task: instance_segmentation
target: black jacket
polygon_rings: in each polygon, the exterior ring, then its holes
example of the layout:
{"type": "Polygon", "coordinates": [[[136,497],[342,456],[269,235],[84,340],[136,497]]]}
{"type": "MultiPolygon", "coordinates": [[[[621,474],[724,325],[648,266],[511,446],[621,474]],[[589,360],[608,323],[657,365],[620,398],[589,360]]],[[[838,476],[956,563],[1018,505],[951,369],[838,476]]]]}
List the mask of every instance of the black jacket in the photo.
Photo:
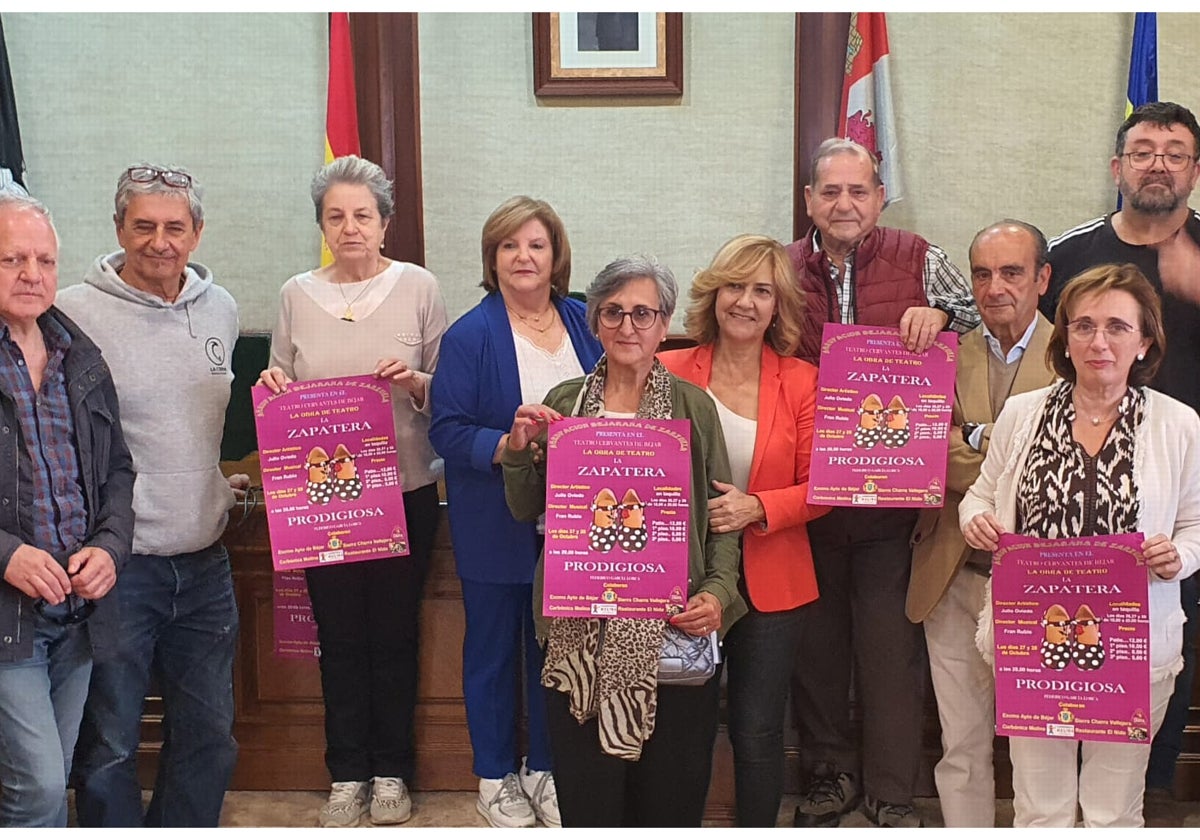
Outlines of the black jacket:
{"type": "MultiPolygon", "coordinates": [[[[75,427],[76,446],[87,513],[88,536],[85,544],[105,549],[112,557],[119,572],[130,556],[134,520],[132,497],[135,476],[131,457],[120,428],[117,394],[109,369],[97,346],[64,314],[53,307],[39,319],[54,318],[71,335],[71,345],[64,359],[63,370],[75,427]]],[[[6,570],[13,552],[24,543],[20,536],[18,501],[18,447],[24,445],[12,395],[0,388],[0,464],[8,467],[0,471],[0,578],[6,570]]],[[[33,600],[11,585],[0,579],[0,662],[17,662],[32,657],[35,616],[33,600]]],[[[94,656],[101,660],[115,645],[119,618],[116,599],[111,593],[97,602],[95,611],[86,622],[94,656]]]]}

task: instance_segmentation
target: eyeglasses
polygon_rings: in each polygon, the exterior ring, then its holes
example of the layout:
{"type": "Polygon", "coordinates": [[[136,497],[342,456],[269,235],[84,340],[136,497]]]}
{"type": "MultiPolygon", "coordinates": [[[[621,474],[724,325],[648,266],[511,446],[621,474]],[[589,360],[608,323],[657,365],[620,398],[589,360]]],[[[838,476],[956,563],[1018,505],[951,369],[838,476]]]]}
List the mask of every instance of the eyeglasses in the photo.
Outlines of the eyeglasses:
{"type": "Polygon", "coordinates": [[[606,306],[599,309],[599,321],[605,328],[616,329],[621,327],[627,315],[635,329],[642,330],[649,329],[663,311],[643,306],[636,306],[630,311],[621,310],[618,306],[606,306]]]}
{"type": "Polygon", "coordinates": [[[1112,319],[1104,327],[1099,328],[1096,323],[1088,319],[1078,319],[1067,323],[1067,329],[1069,336],[1073,339],[1083,341],[1090,341],[1095,335],[1098,329],[1102,329],[1108,341],[1116,343],[1129,339],[1141,333],[1139,329],[1123,321],[1112,319]]]}
{"type": "Polygon", "coordinates": [[[150,166],[142,166],[140,167],[131,167],[125,171],[132,182],[139,183],[151,183],[158,180],[171,187],[183,189],[191,188],[193,178],[187,173],[150,166]]]}
{"type": "Polygon", "coordinates": [[[1156,159],[1162,158],[1164,168],[1169,171],[1179,172],[1185,169],[1196,160],[1193,156],[1178,152],[1162,153],[1155,153],[1148,151],[1134,151],[1121,155],[1126,158],[1133,169],[1143,171],[1151,169],[1156,159]]]}
{"type": "Polygon", "coordinates": [[[86,599],[73,593],[69,593],[65,602],[69,608],[67,614],[47,613],[49,606],[45,599],[40,598],[34,602],[35,611],[42,617],[51,622],[60,626],[70,626],[79,624],[87,620],[97,608],[95,602],[86,599]]]}

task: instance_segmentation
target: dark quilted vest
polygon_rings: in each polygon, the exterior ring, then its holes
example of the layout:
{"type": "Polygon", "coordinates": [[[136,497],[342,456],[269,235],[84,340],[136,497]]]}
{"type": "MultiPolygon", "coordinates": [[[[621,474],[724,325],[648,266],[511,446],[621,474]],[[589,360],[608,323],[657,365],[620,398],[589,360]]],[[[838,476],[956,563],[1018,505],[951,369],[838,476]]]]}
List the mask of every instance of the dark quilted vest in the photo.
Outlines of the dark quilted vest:
{"type": "MultiPolygon", "coordinates": [[[[911,306],[928,306],[924,285],[924,264],[928,243],[918,235],[894,228],[876,227],[856,248],[852,258],[854,323],[875,326],[897,326],[903,313],[911,306]]],[[[787,246],[804,297],[805,317],[800,345],[795,356],[814,364],[818,363],[823,325],[827,322],[840,322],[839,288],[834,288],[824,254],[813,250],[813,228],[803,238],[787,246]]]]}

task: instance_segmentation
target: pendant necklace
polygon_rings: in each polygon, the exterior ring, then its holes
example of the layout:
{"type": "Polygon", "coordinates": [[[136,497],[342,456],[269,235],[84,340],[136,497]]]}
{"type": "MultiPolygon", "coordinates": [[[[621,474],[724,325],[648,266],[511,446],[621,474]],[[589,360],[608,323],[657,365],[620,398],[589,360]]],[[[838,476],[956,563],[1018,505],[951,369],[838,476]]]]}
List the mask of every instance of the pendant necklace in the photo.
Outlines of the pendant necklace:
{"type": "Polygon", "coordinates": [[[336,283],[343,300],[346,304],[346,308],[344,313],[340,319],[348,322],[355,322],[352,309],[353,305],[361,298],[370,287],[379,275],[373,276],[355,296],[352,301],[347,299],[341,282],[336,283]]]}
{"type": "Polygon", "coordinates": [[[548,312],[554,313],[556,311],[552,304],[541,314],[534,316],[525,316],[511,308],[507,303],[505,305],[509,312],[514,315],[523,323],[540,334],[544,334],[555,325],[555,319],[552,317],[549,323],[544,327],[539,327],[535,321],[539,321],[548,312]]]}

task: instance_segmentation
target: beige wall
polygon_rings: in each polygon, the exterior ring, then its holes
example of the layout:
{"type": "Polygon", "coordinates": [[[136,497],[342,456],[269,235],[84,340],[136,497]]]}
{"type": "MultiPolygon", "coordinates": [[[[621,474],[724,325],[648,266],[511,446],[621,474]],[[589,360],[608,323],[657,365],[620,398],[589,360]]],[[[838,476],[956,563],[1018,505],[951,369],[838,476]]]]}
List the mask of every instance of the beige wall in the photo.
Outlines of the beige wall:
{"type": "MultiPolygon", "coordinates": [[[[549,200],[565,219],[575,250],[574,288],[581,289],[608,259],[634,250],[656,253],[685,284],[727,237],[750,230],[790,239],[793,124],[793,14],[688,14],[685,18],[685,95],[680,103],[652,105],[588,100],[563,105],[541,102],[532,94],[531,29],[528,14],[420,14],[424,190],[427,263],[440,279],[453,317],[479,299],[479,229],[490,210],[509,195],[525,192],[549,200]]],[[[244,329],[267,329],[273,322],[277,290],[287,276],[315,263],[317,242],[306,185],[321,160],[326,70],[325,15],[7,14],[3,16],[32,187],[54,210],[63,239],[62,279],[73,283],[96,254],[113,248],[111,194],[120,170],[143,158],[191,166],[206,185],[208,221],[198,257],[240,300],[244,329]]],[[[999,216],[1019,215],[1053,233],[1109,209],[1114,197],[1106,166],[1122,105],[1132,19],[1131,14],[908,14],[889,15],[894,87],[908,196],[885,212],[885,223],[918,230],[963,263],[970,234],[999,216]]],[[[1200,77],[1200,15],[1162,14],[1159,21],[1161,95],[1200,109],[1194,80],[1200,77]]]]}

